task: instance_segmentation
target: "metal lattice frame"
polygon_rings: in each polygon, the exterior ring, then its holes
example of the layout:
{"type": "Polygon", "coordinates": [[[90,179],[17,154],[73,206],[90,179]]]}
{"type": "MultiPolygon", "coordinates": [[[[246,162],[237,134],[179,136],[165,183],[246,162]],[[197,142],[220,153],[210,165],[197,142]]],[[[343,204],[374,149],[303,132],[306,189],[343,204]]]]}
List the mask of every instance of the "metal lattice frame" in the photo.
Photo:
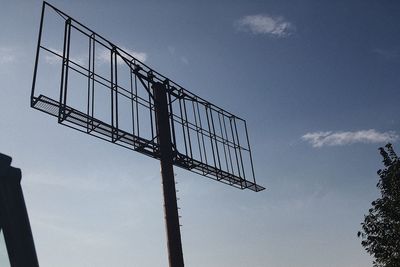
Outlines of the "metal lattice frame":
{"type": "Polygon", "coordinates": [[[241,189],[249,189],[257,192],[266,189],[256,183],[247,129],[246,121],[190,92],[140,61],[125,51],[50,4],[46,3],[43,6],[31,97],[31,107],[56,117],[59,123],[160,160],[160,152],[156,127],[154,100],[152,85],[159,83],[164,84],[167,96],[174,165],[241,189]],[[61,69],[59,76],[59,88],[52,90],[59,90],[59,96],[49,96],[44,93],[38,93],[37,79],[44,74],[40,71],[42,58],[54,57],[61,69]],[[44,17],[46,12],[55,12],[63,24],[63,40],[62,49],[55,49],[42,40],[44,31],[44,17]],[[100,87],[108,92],[107,106],[111,108],[107,118],[99,116],[100,104],[96,96],[100,87]],[[73,49],[78,38],[87,41],[85,61],[74,58],[73,49]],[[69,97],[72,90],[85,93],[86,106],[76,105],[69,97]],[[104,75],[104,64],[99,66],[99,51],[107,57],[106,64],[109,71],[104,75]],[[71,76],[84,78],[80,84],[70,84],[74,81],[71,76]]]}

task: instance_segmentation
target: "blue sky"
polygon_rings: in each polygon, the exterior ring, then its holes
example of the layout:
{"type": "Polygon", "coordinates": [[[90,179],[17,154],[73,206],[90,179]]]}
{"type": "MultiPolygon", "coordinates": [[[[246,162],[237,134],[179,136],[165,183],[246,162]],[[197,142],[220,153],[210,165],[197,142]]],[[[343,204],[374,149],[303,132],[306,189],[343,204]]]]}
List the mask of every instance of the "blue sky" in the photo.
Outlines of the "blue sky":
{"type": "MultiPolygon", "coordinates": [[[[400,55],[400,4],[396,1],[346,1],[52,1],[54,5],[100,34],[141,57],[149,65],[186,88],[247,120],[252,148],[257,181],[268,189],[262,192],[241,191],[176,168],[182,219],[183,252],[186,266],[359,267],[372,266],[372,260],[361,246],[356,234],[372,200],[378,196],[376,171],[383,165],[377,149],[390,140],[397,148],[400,132],[399,115],[400,55]]],[[[41,8],[41,1],[2,1],[0,13],[0,130],[0,152],[14,156],[13,165],[23,170],[22,183],[39,259],[42,266],[166,266],[167,260],[162,204],[161,180],[157,161],[58,125],[54,119],[28,107],[41,8]]],[[[3,244],[0,248],[0,264],[6,262],[3,244]]]]}

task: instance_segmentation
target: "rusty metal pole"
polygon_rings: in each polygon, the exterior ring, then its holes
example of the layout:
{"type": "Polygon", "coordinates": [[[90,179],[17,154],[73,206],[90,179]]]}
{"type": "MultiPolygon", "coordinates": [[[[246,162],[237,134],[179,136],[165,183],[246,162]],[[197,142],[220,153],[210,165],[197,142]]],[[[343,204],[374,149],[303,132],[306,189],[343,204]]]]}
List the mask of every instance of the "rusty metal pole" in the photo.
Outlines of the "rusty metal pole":
{"type": "Polygon", "coordinates": [[[30,225],[25,203],[22,190],[20,183],[21,179],[21,170],[10,166],[12,158],[0,153],[0,221],[3,232],[11,267],[37,267],[39,266],[30,225]]]}
{"type": "Polygon", "coordinates": [[[166,227],[169,262],[169,267],[183,267],[184,265],[181,240],[179,219],[176,194],[173,166],[173,152],[172,147],[170,126],[168,112],[168,106],[166,90],[165,86],[161,83],[155,83],[152,87],[153,91],[155,108],[157,133],[161,156],[160,158],[164,203],[164,207],[166,227]]]}

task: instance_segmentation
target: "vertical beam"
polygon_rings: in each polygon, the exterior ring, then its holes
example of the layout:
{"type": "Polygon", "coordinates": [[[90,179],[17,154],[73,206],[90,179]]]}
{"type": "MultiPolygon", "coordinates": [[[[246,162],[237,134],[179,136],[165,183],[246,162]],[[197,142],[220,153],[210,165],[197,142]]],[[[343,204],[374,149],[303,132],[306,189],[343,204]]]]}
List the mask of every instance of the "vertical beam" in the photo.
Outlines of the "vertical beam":
{"type": "Polygon", "coordinates": [[[65,21],[64,42],[63,50],[62,67],[61,79],[60,88],[60,104],[58,118],[58,122],[61,123],[65,118],[65,113],[67,94],[68,82],[69,60],[70,45],[71,27],[71,20],[70,18],[65,21]]]}
{"type": "Polygon", "coordinates": [[[242,171],[242,174],[245,181],[246,179],[246,177],[244,169],[242,154],[242,148],[240,144],[240,140],[237,128],[236,118],[234,116],[233,118],[235,131],[237,139],[237,145],[239,153],[240,162],[242,171]]]}
{"type": "Polygon", "coordinates": [[[33,105],[34,99],[33,101],[34,96],[34,92],[36,83],[37,72],[38,66],[39,57],[41,42],[41,38],[42,34],[44,17],[45,7],[45,2],[43,2],[42,6],[42,10],[41,15],[39,32],[38,37],[38,41],[37,46],[35,63],[34,70],[33,80],[32,84],[31,97],[31,107],[33,107],[34,103],[33,105]]]}
{"type": "Polygon", "coordinates": [[[195,129],[197,136],[197,141],[199,150],[200,160],[202,163],[203,161],[202,153],[201,149],[200,138],[199,130],[201,130],[202,129],[198,127],[197,118],[196,110],[195,108],[194,101],[192,101],[193,112],[194,114],[195,129]]]}
{"type": "Polygon", "coordinates": [[[94,68],[95,64],[95,42],[96,44],[95,38],[95,34],[91,34],[89,37],[89,49],[88,80],[87,101],[87,133],[90,133],[93,129],[94,106],[94,95],[95,89],[94,91],[95,72],[94,68]]]}
{"type": "MultiPolygon", "coordinates": [[[[256,182],[254,168],[252,156],[250,145],[248,133],[246,121],[244,121],[245,130],[246,134],[247,143],[249,154],[251,167],[253,180],[253,183],[256,184],[256,182]]],[[[256,190],[257,192],[257,189],[256,190]]]]}
{"type": "Polygon", "coordinates": [[[185,97],[182,98],[183,103],[183,107],[184,115],[185,125],[188,143],[189,151],[190,155],[190,159],[194,160],[193,159],[192,147],[190,133],[187,114],[187,108],[185,102],[185,97]]]}
{"type": "Polygon", "coordinates": [[[212,132],[211,128],[210,119],[208,113],[209,108],[211,113],[212,112],[207,103],[205,106],[205,109],[206,115],[208,127],[208,131],[210,139],[211,149],[212,149],[212,153],[214,164],[215,169],[219,168],[217,166],[217,165],[215,157],[215,154],[213,141],[215,134],[215,132],[212,132]]]}
{"type": "Polygon", "coordinates": [[[231,153],[230,149],[231,145],[228,143],[233,142],[229,140],[229,138],[226,124],[225,119],[226,116],[224,114],[222,118],[223,122],[224,128],[226,140],[228,152],[229,158],[231,168],[231,172],[234,176],[235,174],[235,170],[233,166],[231,153]]]}
{"type": "Polygon", "coordinates": [[[226,167],[226,169],[228,173],[230,172],[227,158],[226,147],[225,148],[227,138],[225,138],[223,131],[223,129],[221,121],[221,113],[217,113],[218,117],[219,124],[221,136],[222,138],[221,144],[222,142],[224,152],[226,167]]]}
{"type": "Polygon", "coordinates": [[[180,115],[182,130],[183,139],[184,139],[185,153],[186,157],[190,157],[188,155],[188,151],[187,147],[188,145],[186,140],[185,123],[186,123],[184,119],[182,105],[181,101],[182,101],[183,98],[184,100],[184,96],[182,95],[183,96],[179,96],[178,101],[179,101],[180,115]]]}
{"type": "Polygon", "coordinates": [[[21,170],[10,166],[11,162],[11,158],[0,153],[0,207],[1,227],[3,231],[6,245],[11,266],[14,267],[27,267],[25,266],[35,267],[39,266],[35,249],[31,230],[22,190],[20,185],[21,177],[21,170]]]}
{"type": "MultiPolygon", "coordinates": [[[[148,95],[149,111],[151,130],[151,138],[149,139],[153,140],[155,138],[154,125],[153,117],[152,104],[152,98],[150,92],[148,95]]],[[[154,81],[153,80],[154,75],[152,71],[149,71],[147,74],[147,78],[148,78],[147,82],[147,86],[148,90],[152,90],[150,88],[150,82],[154,81]]]]}
{"type": "MultiPolygon", "coordinates": [[[[219,154],[218,143],[217,137],[215,129],[214,120],[212,115],[213,111],[213,110],[210,106],[210,116],[212,129],[213,133],[213,137],[215,141],[215,150],[217,154],[218,169],[221,170],[222,170],[220,156],[219,154]]],[[[218,172],[217,175],[217,179],[222,177],[218,177],[218,172]]]]}
{"type": "MultiPolygon", "coordinates": [[[[204,140],[204,132],[201,119],[200,111],[199,107],[199,103],[197,101],[196,103],[197,111],[199,122],[199,126],[200,126],[199,130],[201,135],[202,142],[202,146],[204,154],[205,161],[206,165],[208,165],[207,156],[207,152],[204,140]]],[[[204,175],[204,172],[203,173],[204,175]]]]}
{"type": "MultiPolygon", "coordinates": [[[[176,136],[175,132],[174,119],[173,105],[172,104],[171,94],[168,94],[168,102],[170,118],[170,125],[172,137],[173,146],[176,148],[177,148],[176,136]]],[[[164,82],[165,87],[167,90],[171,90],[171,87],[168,79],[167,78],[164,82]]]]}
{"type": "Polygon", "coordinates": [[[167,95],[165,86],[161,83],[156,83],[152,85],[153,90],[156,118],[156,127],[160,149],[160,154],[161,172],[163,189],[165,218],[166,222],[167,240],[169,259],[169,267],[182,267],[184,266],[182,249],[177,202],[173,166],[173,155],[170,129],[168,113],[167,95]]]}
{"type": "MultiPolygon", "coordinates": [[[[132,130],[132,134],[134,137],[135,133],[135,122],[134,117],[135,119],[134,107],[135,97],[133,89],[134,88],[133,79],[134,74],[133,73],[131,69],[130,71],[130,94],[131,106],[132,130]]],[[[136,80],[136,75],[135,78],[136,80]]]]}
{"type": "MultiPolygon", "coordinates": [[[[139,118],[139,109],[138,90],[137,76],[136,74],[134,75],[135,79],[135,89],[134,93],[135,97],[136,119],[136,125],[137,127],[136,136],[140,136],[139,118]]],[[[139,67],[137,66],[135,66],[135,69],[139,67]]]]}
{"type": "Polygon", "coordinates": [[[233,116],[229,118],[229,120],[231,131],[231,135],[233,139],[233,147],[235,154],[236,161],[238,173],[239,178],[240,177],[242,177],[241,173],[240,168],[239,160],[237,150],[238,150],[238,146],[236,142],[235,136],[232,124],[232,118],[234,121],[234,117],[233,116]]]}
{"type": "Polygon", "coordinates": [[[116,142],[119,138],[118,133],[119,135],[118,118],[118,76],[117,55],[116,48],[114,45],[110,52],[111,72],[111,114],[112,136],[112,142],[116,142]]]}

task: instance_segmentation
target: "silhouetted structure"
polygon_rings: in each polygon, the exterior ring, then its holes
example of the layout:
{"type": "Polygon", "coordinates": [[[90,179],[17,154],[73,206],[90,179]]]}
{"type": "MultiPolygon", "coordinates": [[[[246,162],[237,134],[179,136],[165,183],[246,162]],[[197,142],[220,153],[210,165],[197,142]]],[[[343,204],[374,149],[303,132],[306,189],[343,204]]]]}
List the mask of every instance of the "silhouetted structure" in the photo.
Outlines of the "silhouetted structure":
{"type": "Polygon", "coordinates": [[[11,267],[39,267],[31,230],[25,204],[22,190],[20,185],[21,177],[21,170],[10,166],[12,161],[11,157],[5,155],[0,153],[0,230],[3,230],[4,237],[11,267]]]}
{"type": "Polygon", "coordinates": [[[183,262],[173,169],[174,165],[241,189],[249,189],[257,192],[263,190],[262,186],[256,184],[246,124],[244,120],[218,107],[190,92],[181,86],[162,75],[122,49],[50,4],[44,2],[42,11],[31,97],[31,106],[50,115],[57,117],[59,123],[160,160],[163,185],[170,266],[183,266],[183,262]],[[63,42],[56,40],[55,36],[62,37],[59,33],[63,33],[63,42]]]}

